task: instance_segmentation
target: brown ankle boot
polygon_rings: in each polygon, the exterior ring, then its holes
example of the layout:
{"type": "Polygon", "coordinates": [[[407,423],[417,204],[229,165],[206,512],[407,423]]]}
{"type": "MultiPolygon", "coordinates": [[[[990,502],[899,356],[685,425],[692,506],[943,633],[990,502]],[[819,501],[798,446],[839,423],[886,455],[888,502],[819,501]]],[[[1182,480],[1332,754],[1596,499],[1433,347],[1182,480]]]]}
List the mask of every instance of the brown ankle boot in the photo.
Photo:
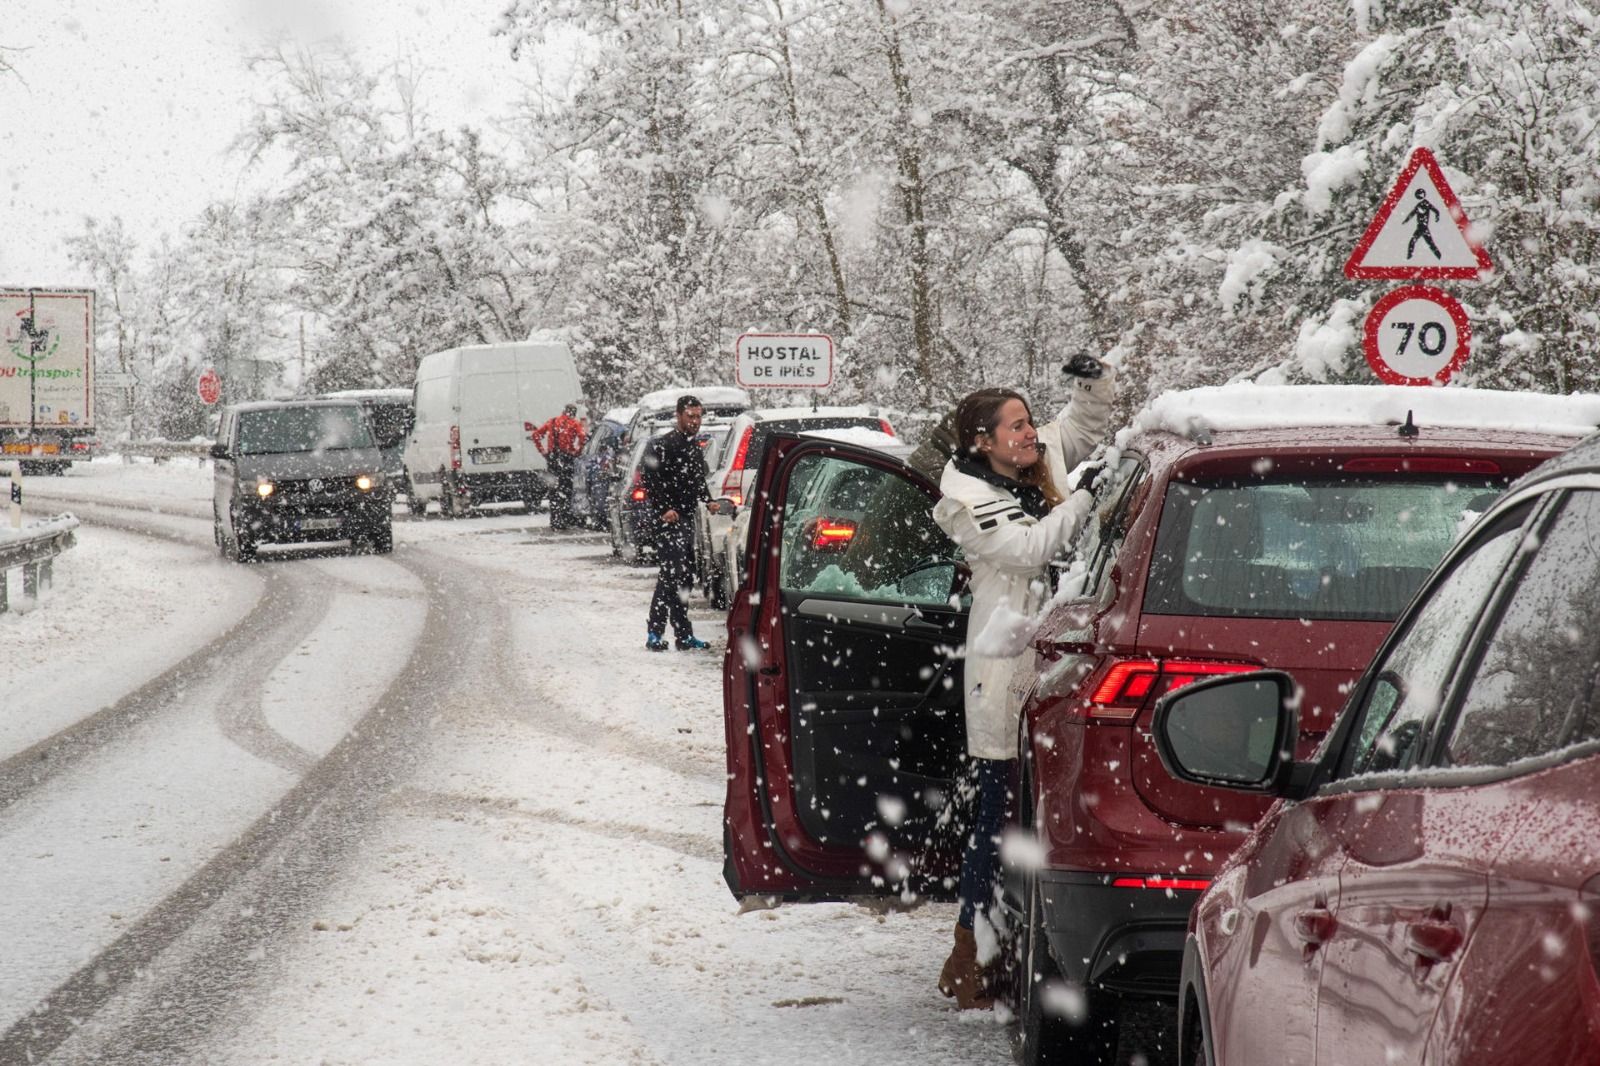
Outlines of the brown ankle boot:
{"type": "Polygon", "coordinates": [[[946,997],[955,999],[959,1010],[991,1010],[994,1001],[985,983],[983,972],[977,961],[977,947],[973,931],[958,925],[955,930],[954,946],[942,969],[937,987],[946,997]]]}

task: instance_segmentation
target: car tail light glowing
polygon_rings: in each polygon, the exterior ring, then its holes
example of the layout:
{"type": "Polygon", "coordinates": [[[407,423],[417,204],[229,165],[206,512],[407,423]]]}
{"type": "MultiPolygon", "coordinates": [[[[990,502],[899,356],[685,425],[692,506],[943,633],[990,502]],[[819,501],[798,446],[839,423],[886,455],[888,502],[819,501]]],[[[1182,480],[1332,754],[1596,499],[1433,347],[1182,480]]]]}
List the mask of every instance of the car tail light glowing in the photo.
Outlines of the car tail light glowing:
{"type": "Polygon", "coordinates": [[[1131,721],[1149,701],[1204,677],[1224,674],[1249,672],[1260,668],[1252,664],[1195,660],[1124,659],[1115,661],[1092,693],[1088,713],[1090,718],[1112,721],[1131,721]]]}
{"type": "Polygon", "coordinates": [[[1340,468],[1347,473],[1416,473],[1498,475],[1502,472],[1499,463],[1492,460],[1450,457],[1410,456],[1379,456],[1348,459],[1340,468]]]}
{"type": "Polygon", "coordinates": [[[460,446],[460,426],[451,426],[448,438],[451,468],[455,470],[461,470],[462,464],[460,446]]]}
{"type": "Polygon", "coordinates": [[[890,436],[896,436],[895,432],[892,426],[887,419],[880,419],[880,425],[882,432],[890,436]]]}
{"type": "Polygon", "coordinates": [[[1111,887],[1184,891],[1202,891],[1208,887],[1211,882],[1207,879],[1153,875],[1141,877],[1134,876],[1114,878],[1111,887]]]}
{"type": "Polygon", "coordinates": [[[629,498],[635,502],[642,502],[647,499],[647,491],[643,484],[642,471],[636,470],[630,487],[629,498]]]}
{"type": "Polygon", "coordinates": [[[723,495],[733,499],[736,505],[742,506],[742,490],[743,476],[754,427],[747,425],[741,436],[728,473],[725,478],[722,487],[723,495]]]}
{"type": "Polygon", "coordinates": [[[816,522],[812,532],[812,548],[816,551],[843,551],[849,546],[856,532],[856,523],[852,521],[821,519],[816,522]]]}

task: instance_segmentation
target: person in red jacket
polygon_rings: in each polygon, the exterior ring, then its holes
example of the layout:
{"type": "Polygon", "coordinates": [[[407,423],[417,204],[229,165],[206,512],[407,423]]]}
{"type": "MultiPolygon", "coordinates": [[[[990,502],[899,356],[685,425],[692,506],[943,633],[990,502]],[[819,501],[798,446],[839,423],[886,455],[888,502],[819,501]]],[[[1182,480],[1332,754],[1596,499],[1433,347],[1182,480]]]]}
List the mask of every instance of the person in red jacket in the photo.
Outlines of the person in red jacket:
{"type": "Polygon", "coordinates": [[[582,450],[587,438],[587,432],[583,422],[576,417],[577,405],[568,403],[562,412],[530,432],[530,438],[546,460],[551,473],[555,475],[556,485],[550,504],[550,523],[553,530],[567,529],[576,523],[572,510],[574,461],[582,450]]]}

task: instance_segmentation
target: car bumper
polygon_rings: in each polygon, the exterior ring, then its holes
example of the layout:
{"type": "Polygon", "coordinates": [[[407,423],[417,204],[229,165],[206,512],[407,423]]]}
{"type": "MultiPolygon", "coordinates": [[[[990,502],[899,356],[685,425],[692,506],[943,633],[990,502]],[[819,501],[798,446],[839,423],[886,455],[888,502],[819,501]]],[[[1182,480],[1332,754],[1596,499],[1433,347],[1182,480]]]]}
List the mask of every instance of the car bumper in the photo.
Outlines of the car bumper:
{"type": "Polygon", "coordinates": [[[1038,873],[1047,929],[1054,957],[1065,981],[1078,985],[1097,984],[1115,992],[1143,997],[1173,998],[1177,997],[1189,914],[1201,891],[1114,887],[1113,879],[1127,874],[1094,874],[1046,870],[1038,873]]]}
{"type": "Polygon", "coordinates": [[[338,507],[322,506],[250,506],[239,510],[236,523],[249,529],[251,538],[262,543],[293,543],[344,540],[360,537],[387,526],[391,519],[390,512],[391,496],[385,492],[338,507]]]}

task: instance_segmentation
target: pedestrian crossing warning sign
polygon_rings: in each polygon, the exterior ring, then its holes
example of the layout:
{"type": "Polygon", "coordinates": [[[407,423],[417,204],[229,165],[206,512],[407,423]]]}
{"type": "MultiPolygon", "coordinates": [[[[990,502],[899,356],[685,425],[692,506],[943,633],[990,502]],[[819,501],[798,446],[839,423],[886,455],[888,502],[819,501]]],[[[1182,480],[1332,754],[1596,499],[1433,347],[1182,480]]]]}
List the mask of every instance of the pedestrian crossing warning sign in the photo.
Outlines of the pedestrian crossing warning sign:
{"type": "Polygon", "coordinates": [[[1344,266],[1345,276],[1360,280],[1442,279],[1475,279],[1493,270],[1493,264],[1479,242],[1474,239],[1466,215],[1429,148],[1418,147],[1413,154],[1344,266]]]}

